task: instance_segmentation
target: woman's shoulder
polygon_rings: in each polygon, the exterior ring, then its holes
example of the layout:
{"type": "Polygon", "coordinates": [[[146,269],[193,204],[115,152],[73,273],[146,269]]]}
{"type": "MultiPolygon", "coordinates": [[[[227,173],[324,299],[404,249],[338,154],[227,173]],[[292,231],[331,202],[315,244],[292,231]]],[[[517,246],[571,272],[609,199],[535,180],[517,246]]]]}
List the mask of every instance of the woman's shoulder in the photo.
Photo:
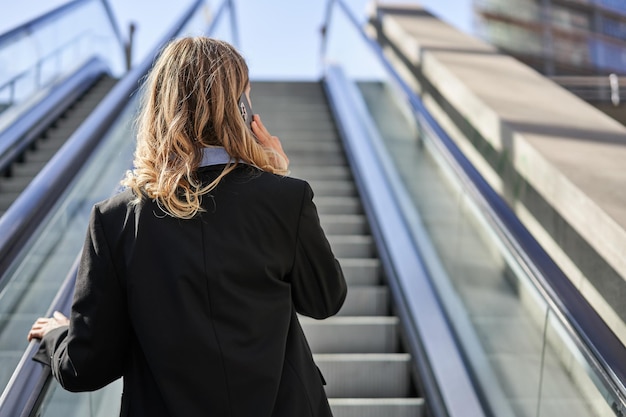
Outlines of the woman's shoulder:
{"type": "Polygon", "coordinates": [[[262,170],[258,168],[247,165],[241,164],[230,179],[224,182],[234,185],[247,183],[252,185],[256,188],[260,187],[264,188],[267,187],[278,191],[287,192],[291,190],[296,191],[301,191],[309,187],[308,182],[305,180],[290,176],[270,173],[262,170]]]}
{"type": "Polygon", "coordinates": [[[95,204],[94,207],[100,214],[107,215],[113,215],[116,213],[125,213],[138,202],[135,194],[130,188],[126,188],[112,196],[95,204]]]}
{"type": "Polygon", "coordinates": [[[267,188],[282,195],[290,195],[296,198],[301,199],[303,195],[312,193],[311,187],[307,181],[296,177],[279,175],[265,172],[262,172],[263,181],[267,188]]]}

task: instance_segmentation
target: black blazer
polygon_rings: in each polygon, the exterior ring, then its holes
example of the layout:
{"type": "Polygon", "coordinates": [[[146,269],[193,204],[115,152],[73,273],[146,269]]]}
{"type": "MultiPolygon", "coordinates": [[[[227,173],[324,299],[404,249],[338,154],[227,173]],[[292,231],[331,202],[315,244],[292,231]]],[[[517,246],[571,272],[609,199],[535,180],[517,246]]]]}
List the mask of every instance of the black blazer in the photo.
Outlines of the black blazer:
{"type": "MultiPolygon", "coordinates": [[[[346,296],[346,282],[320,225],[310,186],[301,180],[273,175],[242,164],[225,178],[202,202],[205,212],[190,221],[168,217],[153,201],[145,200],[138,205],[130,204],[134,194],[127,190],[93,208],[78,274],[69,327],[57,329],[43,338],[38,359],[51,365],[53,374],[64,388],[71,391],[95,390],[123,376],[122,416],[306,417],[332,416],[319,373],[295,313],[322,319],[338,312],[346,296]]],[[[204,182],[215,178],[224,166],[201,167],[199,174],[204,182]]]]}

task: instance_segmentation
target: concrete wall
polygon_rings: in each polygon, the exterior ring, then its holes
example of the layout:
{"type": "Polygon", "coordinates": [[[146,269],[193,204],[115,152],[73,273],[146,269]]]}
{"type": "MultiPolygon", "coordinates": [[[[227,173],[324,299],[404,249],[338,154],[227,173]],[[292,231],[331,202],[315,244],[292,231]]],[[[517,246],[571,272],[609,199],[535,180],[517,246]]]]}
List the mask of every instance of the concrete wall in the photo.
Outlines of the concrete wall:
{"type": "Polygon", "coordinates": [[[428,109],[489,182],[506,200],[523,222],[619,337],[626,342],[626,243],[626,127],[528,67],[483,42],[462,33],[416,6],[386,7],[380,9],[371,27],[387,45],[385,49],[398,70],[422,97],[428,109]]]}

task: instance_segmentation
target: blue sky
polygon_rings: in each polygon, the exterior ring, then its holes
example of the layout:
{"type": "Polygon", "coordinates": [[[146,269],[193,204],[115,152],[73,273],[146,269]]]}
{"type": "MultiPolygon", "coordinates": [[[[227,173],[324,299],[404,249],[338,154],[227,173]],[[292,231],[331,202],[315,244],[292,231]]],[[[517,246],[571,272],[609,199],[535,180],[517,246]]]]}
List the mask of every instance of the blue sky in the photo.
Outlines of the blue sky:
{"type": "MultiPolygon", "coordinates": [[[[241,42],[239,47],[249,63],[252,78],[317,78],[319,74],[319,32],[324,16],[326,0],[235,0],[241,42]]],[[[108,0],[122,32],[126,33],[128,25],[132,20],[137,23],[135,59],[141,59],[164,33],[175,17],[179,16],[194,1],[190,0],[108,0]]],[[[418,2],[409,0],[396,0],[392,3],[419,3],[444,20],[470,34],[472,29],[471,0],[422,0],[418,2]]],[[[58,6],[67,3],[67,0],[30,0],[28,9],[21,2],[12,2],[3,6],[3,12],[0,16],[0,33],[5,31],[58,6]]],[[[349,7],[364,21],[370,0],[347,0],[349,7]]],[[[207,3],[215,9],[221,0],[211,0],[207,3]]]]}

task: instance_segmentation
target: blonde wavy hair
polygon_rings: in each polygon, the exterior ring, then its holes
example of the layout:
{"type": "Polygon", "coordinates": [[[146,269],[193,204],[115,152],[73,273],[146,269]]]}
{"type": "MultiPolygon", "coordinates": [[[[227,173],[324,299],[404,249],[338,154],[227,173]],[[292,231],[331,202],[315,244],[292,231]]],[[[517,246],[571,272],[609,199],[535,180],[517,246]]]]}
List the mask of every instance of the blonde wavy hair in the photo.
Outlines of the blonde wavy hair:
{"type": "Polygon", "coordinates": [[[132,189],[137,197],[135,202],[139,202],[143,196],[155,200],[166,213],[176,218],[189,219],[202,211],[201,204],[202,196],[214,189],[224,177],[242,161],[268,172],[284,175],[288,172],[284,160],[272,149],[264,147],[256,141],[241,115],[238,105],[238,99],[245,91],[249,83],[248,68],[243,58],[232,45],[222,41],[205,37],[187,37],[172,41],[164,48],[144,82],[141,108],[137,121],[137,141],[133,171],[128,171],[122,184],[132,189]],[[216,179],[204,185],[197,177],[196,172],[202,159],[202,149],[209,146],[223,146],[232,159],[216,179]]]}

